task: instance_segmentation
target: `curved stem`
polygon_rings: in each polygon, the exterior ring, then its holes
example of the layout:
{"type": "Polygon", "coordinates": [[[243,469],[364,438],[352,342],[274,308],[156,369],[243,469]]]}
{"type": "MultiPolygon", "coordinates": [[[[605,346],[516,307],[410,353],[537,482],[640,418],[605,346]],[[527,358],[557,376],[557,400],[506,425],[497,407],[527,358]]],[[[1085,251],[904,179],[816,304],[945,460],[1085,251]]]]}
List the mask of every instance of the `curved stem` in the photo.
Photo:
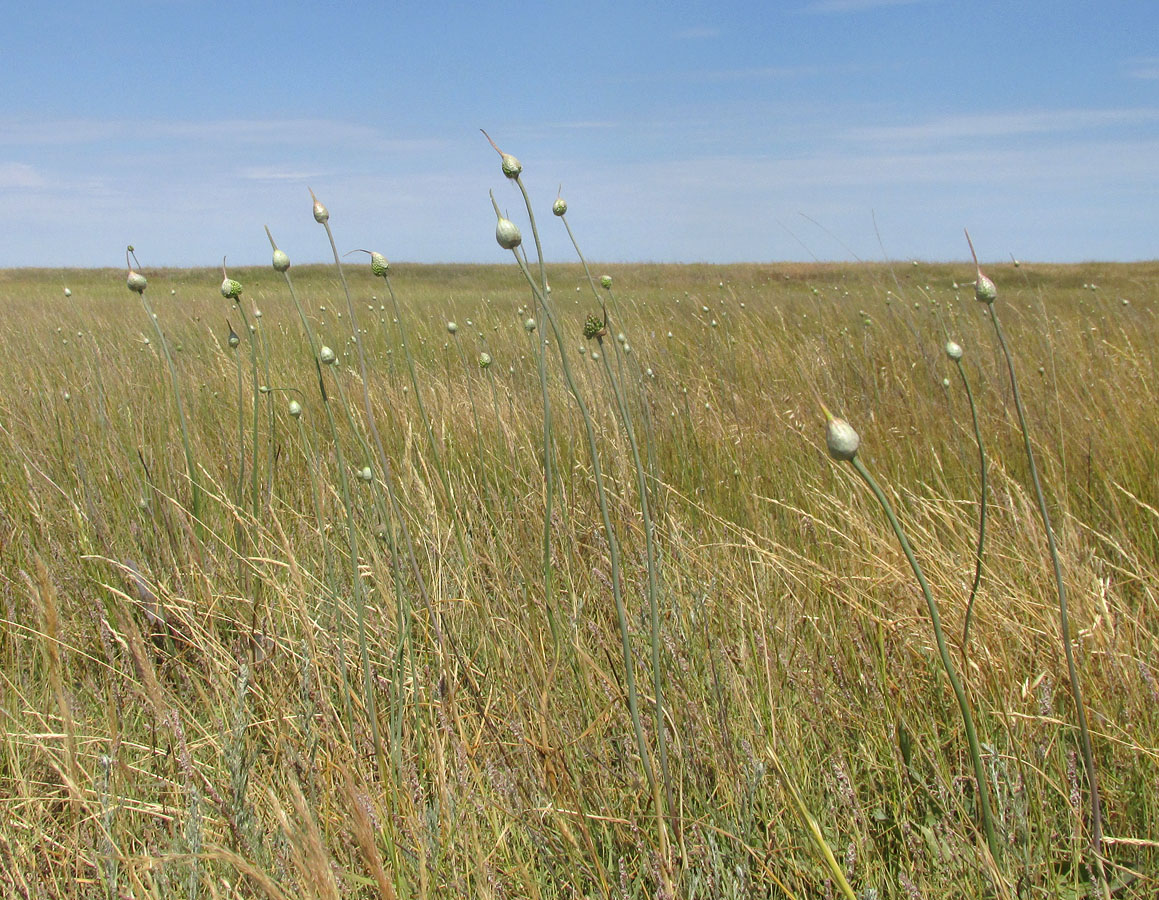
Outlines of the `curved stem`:
{"type": "Polygon", "coordinates": [[[1031,476],[1052,562],[1058,601],[1060,634],[1066,660],[1069,683],[1075,707],[1080,739],[1080,749],[1088,781],[1091,807],[1091,844],[1100,878],[1105,889],[1107,880],[1103,865],[1102,842],[1102,811],[1093,748],[1071,641],[1066,590],[1050,518],[1041,484],[1029,435],[1028,427],[1012,359],[994,305],[990,303],[989,311],[1007,366],[1031,476]]]}
{"type": "Polygon", "coordinates": [[[888,499],[859,458],[855,456],[851,461],[853,467],[874,494],[885,513],[920,586],[927,604],[941,661],[949,679],[959,706],[965,728],[977,786],[980,816],[991,855],[998,861],[1000,846],[992,818],[988,787],[979,744],[968,699],[950,656],[942,629],[938,605],[933,597],[926,579],[888,499]]]}

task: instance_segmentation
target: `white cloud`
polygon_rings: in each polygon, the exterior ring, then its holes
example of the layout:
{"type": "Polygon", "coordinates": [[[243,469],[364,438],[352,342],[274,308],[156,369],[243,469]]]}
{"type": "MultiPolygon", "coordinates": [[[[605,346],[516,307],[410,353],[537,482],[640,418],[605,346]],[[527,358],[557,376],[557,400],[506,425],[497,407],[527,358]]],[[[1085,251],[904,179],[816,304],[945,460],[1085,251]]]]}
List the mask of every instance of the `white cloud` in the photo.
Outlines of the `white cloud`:
{"type": "Polygon", "coordinates": [[[1079,109],[1041,110],[1007,113],[947,116],[912,124],[853,127],[844,133],[844,137],[855,142],[902,144],[1037,134],[1052,134],[1104,130],[1117,126],[1136,126],[1159,122],[1159,109],[1079,109]]]}
{"type": "Polygon", "coordinates": [[[910,5],[925,2],[927,0],[816,0],[805,7],[800,11],[810,14],[835,14],[867,11],[876,9],[910,5]]]}
{"type": "Polygon", "coordinates": [[[32,166],[21,163],[0,163],[0,189],[34,189],[44,187],[46,182],[42,175],[32,166]]]}
{"type": "Polygon", "coordinates": [[[1126,73],[1128,77],[1141,80],[1159,80],[1159,57],[1138,57],[1125,61],[1126,73]]]}

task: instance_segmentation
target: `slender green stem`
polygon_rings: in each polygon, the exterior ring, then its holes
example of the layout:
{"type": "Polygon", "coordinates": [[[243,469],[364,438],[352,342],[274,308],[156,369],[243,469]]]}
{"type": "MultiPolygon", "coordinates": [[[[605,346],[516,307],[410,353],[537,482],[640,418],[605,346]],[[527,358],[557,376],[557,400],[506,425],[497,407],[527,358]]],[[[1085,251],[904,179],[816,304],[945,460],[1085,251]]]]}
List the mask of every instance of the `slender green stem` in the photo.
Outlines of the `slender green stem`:
{"type": "MultiPolygon", "coordinates": [[[[659,595],[658,568],[653,522],[651,517],[647,481],[631,416],[624,394],[612,371],[606,351],[601,356],[605,374],[614,391],[620,416],[632,453],[645,537],[647,572],[647,588],[650,617],[650,636],[656,734],[662,779],[664,783],[667,807],[671,816],[675,816],[675,798],[668,763],[668,753],[664,711],[665,707],[660,645],[659,595]]],[[[603,342],[601,337],[598,344],[603,348],[603,342]]]]}
{"type": "Polygon", "coordinates": [[[850,463],[873,493],[884,511],[920,586],[927,604],[941,661],[949,679],[959,706],[965,728],[977,786],[980,816],[990,852],[996,862],[999,858],[1000,846],[991,811],[988,783],[967,695],[957,674],[943,634],[938,606],[931,592],[922,570],[887,497],[859,458],[854,456],[850,463]]]}
{"type": "Polygon", "coordinates": [[[155,315],[143,291],[140,295],[143,306],[159,340],[168,368],[177,409],[188,475],[191,484],[192,498],[192,507],[195,531],[199,538],[204,538],[204,525],[202,519],[202,491],[199,477],[195,468],[184,408],[175,364],[166,339],[155,315]]]}
{"type": "Polygon", "coordinates": [[[1075,707],[1080,739],[1080,748],[1089,787],[1091,810],[1091,846],[1101,881],[1105,888],[1108,880],[1104,869],[1102,848],[1103,836],[1101,801],[1094,753],[1071,639],[1066,589],[1048,509],[1042,489],[1012,358],[993,303],[990,303],[989,311],[1007,366],[1031,476],[1052,562],[1058,601],[1060,634],[1066,660],[1069,683],[1075,707]]]}
{"type": "Polygon", "coordinates": [[[988,477],[988,465],[973,393],[960,359],[955,362],[967,395],[979,456],[980,487],[979,514],[979,529],[975,555],[975,571],[965,613],[962,641],[962,654],[965,661],[973,609],[981,579],[988,507],[987,485],[988,477]]]}

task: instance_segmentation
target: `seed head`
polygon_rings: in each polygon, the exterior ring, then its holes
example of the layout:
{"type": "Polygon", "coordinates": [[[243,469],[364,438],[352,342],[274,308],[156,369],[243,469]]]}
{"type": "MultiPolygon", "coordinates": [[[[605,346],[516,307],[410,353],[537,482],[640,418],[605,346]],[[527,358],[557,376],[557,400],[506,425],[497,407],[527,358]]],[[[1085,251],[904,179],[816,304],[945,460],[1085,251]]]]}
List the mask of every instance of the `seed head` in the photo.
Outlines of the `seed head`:
{"type": "Polygon", "coordinates": [[[830,416],[827,421],[826,434],[826,441],[829,454],[834,459],[840,461],[850,461],[856,456],[859,446],[860,440],[858,435],[851,425],[844,419],[830,416]]]}
{"type": "Polygon", "coordinates": [[[337,360],[335,352],[330,347],[323,345],[320,350],[319,355],[320,360],[323,365],[331,365],[335,364],[337,360]]]}
{"type": "Polygon", "coordinates": [[[319,201],[312,190],[310,190],[311,196],[313,200],[313,215],[316,221],[320,224],[325,224],[329,218],[329,213],[325,206],[319,201]]]}
{"type": "Polygon", "coordinates": [[[291,264],[288,255],[283,251],[279,249],[274,249],[272,257],[272,265],[275,270],[279,272],[284,272],[288,270],[291,264]]]}
{"type": "Polygon", "coordinates": [[[960,345],[953,341],[948,341],[945,346],[945,352],[950,359],[956,362],[960,360],[963,355],[963,351],[960,345]]]}
{"type": "Polygon", "coordinates": [[[558,217],[561,217],[565,215],[568,207],[566,201],[561,197],[557,197],[553,204],[552,210],[554,215],[558,217]]]}
{"type": "Polygon", "coordinates": [[[302,412],[302,408],[299,402],[295,400],[292,400],[289,405],[289,412],[292,417],[296,419],[300,418],[302,412]]]}

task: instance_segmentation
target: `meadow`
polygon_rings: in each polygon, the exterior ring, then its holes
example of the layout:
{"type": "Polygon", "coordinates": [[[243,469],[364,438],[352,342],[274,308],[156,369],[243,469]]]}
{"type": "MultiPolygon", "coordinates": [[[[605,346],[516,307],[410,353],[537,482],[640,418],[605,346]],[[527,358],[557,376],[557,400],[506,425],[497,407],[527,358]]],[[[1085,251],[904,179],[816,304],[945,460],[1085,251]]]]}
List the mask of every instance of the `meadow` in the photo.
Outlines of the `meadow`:
{"type": "MultiPolygon", "coordinates": [[[[144,295],[126,289],[126,269],[0,271],[0,748],[0,884],[19,897],[737,898],[1152,897],[1159,894],[1159,412],[1159,264],[985,265],[1012,351],[1069,598],[1069,632],[1098,771],[1103,820],[1092,851],[1091,792],[1061,638],[1055,584],[1008,373],[970,264],[687,265],[546,266],[552,320],[514,261],[497,247],[496,265],[392,266],[384,279],[364,254],[343,259],[351,303],[335,266],[290,266],[243,269],[155,270],[140,245],[144,295]],[[851,423],[938,602],[946,642],[973,711],[997,843],[984,833],[971,750],[918,583],[881,507],[853,468],[827,454],[825,406],[851,423]],[[960,344],[986,453],[988,523],[968,641],[962,639],[977,555],[980,463],[970,407],[946,340],[960,344]]],[[[333,212],[339,251],[364,247],[333,212]]]]}

